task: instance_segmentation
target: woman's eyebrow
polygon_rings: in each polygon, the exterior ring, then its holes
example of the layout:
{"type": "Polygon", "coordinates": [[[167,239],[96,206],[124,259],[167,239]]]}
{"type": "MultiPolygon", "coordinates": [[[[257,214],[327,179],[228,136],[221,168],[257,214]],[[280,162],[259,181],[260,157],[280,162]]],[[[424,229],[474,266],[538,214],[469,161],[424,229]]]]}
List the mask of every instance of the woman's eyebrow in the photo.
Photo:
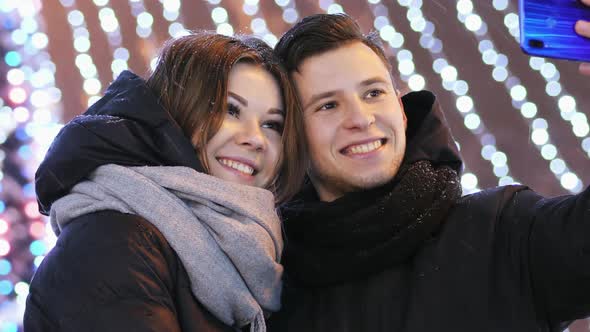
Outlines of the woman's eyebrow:
{"type": "Polygon", "coordinates": [[[228,94],[232,97],[236,99],[239,103],[247,107],[248,105],[248,101],[246,99],[239,95],[233,92],[229,91],[228,94]]]}

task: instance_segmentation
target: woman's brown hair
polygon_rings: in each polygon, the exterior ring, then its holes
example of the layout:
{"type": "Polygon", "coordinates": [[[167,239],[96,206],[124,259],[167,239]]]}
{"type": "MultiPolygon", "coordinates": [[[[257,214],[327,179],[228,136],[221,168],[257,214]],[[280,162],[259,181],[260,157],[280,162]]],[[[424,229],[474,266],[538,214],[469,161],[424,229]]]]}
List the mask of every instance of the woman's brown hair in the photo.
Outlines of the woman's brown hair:
{"type": "Polygon", "coordinates": [[[235,64],[243,61],[261,66],[275,78],[281,90],[285,111],[285,122],[282,138],[283,147],[279,163],[278,172],[268,189],[275,193],[277,203],[285,202],[298,191],[305,175],[305,145],[298,142],[297,135],[303,132],[300,107],[295,90],[286,72],[273,53],[272,49],[262,41],[253,37],[233,37],[202,31],[168,41],[160,53],[156,67],[146,81],[148,85],[159,98],[160,103],[169,113],[183,131],[186,137],[192,140],[204,169],[209,171],[205,156],[205,146],[220,128],[227,111],[228,80],[230,71],[235,64]]]}

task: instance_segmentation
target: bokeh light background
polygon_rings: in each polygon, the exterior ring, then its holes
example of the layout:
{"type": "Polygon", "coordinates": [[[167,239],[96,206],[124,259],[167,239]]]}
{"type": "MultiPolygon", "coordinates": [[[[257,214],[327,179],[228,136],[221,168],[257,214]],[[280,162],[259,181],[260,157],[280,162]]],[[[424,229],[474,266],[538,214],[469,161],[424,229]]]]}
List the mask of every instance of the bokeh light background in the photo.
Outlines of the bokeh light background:
{"type": "MultiPolygon", "coordinates": [[[[34,173],[53,138],[65,122],[82,112],[100,97],[105,88],[122,70],[129,69],[141,75],[148,73],[158,49],[166,39],[186,34],[188,29],[209,29],[225,34],[245,33],[256,34],[273,46],[283,32],[302,17],[319,12],[345,12],[357,18],[365,31],[376,30],[383,41],[403,91],[429,89],[437,94],[465,159],[465,172],[461,182],[466,193],[502,184],[524,183],[541,193],[550,196],[579,192],[590,183],[590,128],[588,122],[590,99],[590,79],[578,75],[576,63],[532,57],[523,54],[518,47],[518,17],[516,0],[427,0],[186,0],[0,0],[0,332],[22,331],[21,321],[29,282],[35,270],[56,241],[45,218],[38,213],[34,192],[34,173]]],[[[589,331],[587,321],[579,321],[570,327],[571,332],[589,331]]]]}

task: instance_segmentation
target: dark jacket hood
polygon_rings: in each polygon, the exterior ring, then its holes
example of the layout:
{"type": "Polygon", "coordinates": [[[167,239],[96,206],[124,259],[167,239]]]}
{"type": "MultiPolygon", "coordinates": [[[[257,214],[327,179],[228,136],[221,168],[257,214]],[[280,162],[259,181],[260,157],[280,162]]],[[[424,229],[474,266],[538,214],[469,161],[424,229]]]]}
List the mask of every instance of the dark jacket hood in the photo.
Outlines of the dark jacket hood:
{"type": "Polygon", "coordinates": [[[403,165],[408,165],[421,160],[427,160],[431,162],[436,166],[444,165],[449,166],[458,172],[462,171],[462,160],[454,139],[450,131],[448,124],[440,106],[434,94],[428,91],[418,91],[409,93],[402,97],[402,101],[406,115],[408,119],[408,125],[406,133],[407,143],[403,165]]]}
{"type": "Polygon", "coordinates": [[[35,175],[35,186],[40,212],[48,215],[53,202],[67,194],[73,186],[85,178],[97,167],[107,164],[116,164],[126,166],[183,166],[203,171],[191,141],[183,133],[181,129],[166,110],[160,105],[156,96],[146,85],[143,79],[128,71],[124,71],[109,87],[103,97],[89,108],[84,114],[75,118],[63,127],[54,140],[35,175]]]}

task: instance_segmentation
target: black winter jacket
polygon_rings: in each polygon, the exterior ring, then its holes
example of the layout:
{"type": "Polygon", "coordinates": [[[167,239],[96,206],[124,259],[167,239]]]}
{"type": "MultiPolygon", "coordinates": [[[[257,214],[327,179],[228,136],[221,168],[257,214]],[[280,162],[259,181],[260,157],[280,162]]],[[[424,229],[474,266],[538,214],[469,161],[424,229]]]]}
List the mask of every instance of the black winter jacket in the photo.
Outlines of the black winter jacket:
{"type": "MultiPolygon", "coordinates": [[[[141,217],[112,211],[103,211],[82,216],[68,224],[62,231],[55,246],[46,257],[36,272],[31,283],[24,316],[24,327],[27,332],[46,331],[234,331],[208,312],[192,294],[188,275],[177,255],[157,228],[141,217]]],[[[68,193],[72,186],[81,181],[98,166],[111,163],[130,166],[183,166],[202,171],[191,143],[140,78],[129,72],[123,72],[107,91],[105,96],[84,114],[68,123],[57,136],[36,174],[36,188],[40,210],[47,215],[53,202],[68,193]]]]}
{"type": "MultiPolygon", "coordinates": [[[[292,281],[288,257],[284,257],[286,279],[282,310],[270,318],[269,331],[344,332],[352,331],[443,332],[474,331],[520,332],[531,331],[562,331],[569,321],[590,315],[590,188],[577,195],[546,199],[523,186],[507,186],[484,191],[461,198],[449,213],[441,230],[423,245],[414,256],[403,263],[342,281],[320,286],[308,286],[292,281]]],[[[425,159],[437,164],[455,165],[460,160],[434,96],[427,92],[407,94],[403,99],[409,125],[405,164],[425,159]]],[[[330,209],[348,209],[338,201],[318,204],[317,195],[300,196],[299,209],[311,206],[322,210],[322,215],[330,215],[330,209]]],[[[289,245],[290,223],[298,223],[296,209],[283,209],[287,249],[289,245]]]]}

